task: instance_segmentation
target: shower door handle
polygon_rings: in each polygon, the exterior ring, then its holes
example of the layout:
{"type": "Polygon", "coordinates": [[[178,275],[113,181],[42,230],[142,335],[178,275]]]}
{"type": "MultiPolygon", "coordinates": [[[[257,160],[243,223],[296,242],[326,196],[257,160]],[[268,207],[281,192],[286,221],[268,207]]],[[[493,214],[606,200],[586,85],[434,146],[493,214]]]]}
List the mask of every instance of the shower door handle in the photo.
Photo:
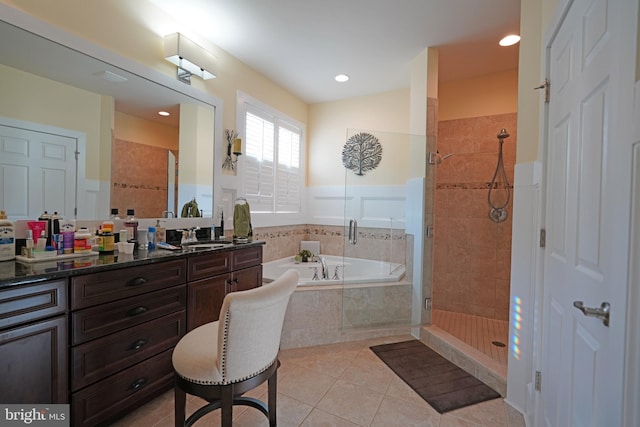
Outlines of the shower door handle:
{"type": "Polygon", "coordinates": [[[356,220],[352,218],[349,223],[349,231],[348,235],[349,241],[350,244],[355,245],[357,242],[357,222],[356,220]]]}

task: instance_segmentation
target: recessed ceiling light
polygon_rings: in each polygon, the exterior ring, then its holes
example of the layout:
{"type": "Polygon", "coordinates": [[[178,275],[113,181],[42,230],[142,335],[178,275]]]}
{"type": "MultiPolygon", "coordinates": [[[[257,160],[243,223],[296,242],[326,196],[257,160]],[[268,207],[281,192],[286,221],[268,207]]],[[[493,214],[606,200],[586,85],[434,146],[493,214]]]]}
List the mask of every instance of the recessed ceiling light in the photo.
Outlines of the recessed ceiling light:
{"type": "Polygon", "coordinates": [[[499,41],[500,46],[510,46],[515,44],[519,42],[520,40],[520,36],[518,35],[508,35],[499,41]]]}
{"type": "Polygon", "coordinates": [[[349,80],[349,76],[345,74],[339,74],[335,76],[335,80],[338,82],[345,82],[349,80]]]}
{"type": "Polygon", "coordinates": [[[166,111],[159,111],[158,114],[162,116],[170,116],[170,113],[166,111]]]}

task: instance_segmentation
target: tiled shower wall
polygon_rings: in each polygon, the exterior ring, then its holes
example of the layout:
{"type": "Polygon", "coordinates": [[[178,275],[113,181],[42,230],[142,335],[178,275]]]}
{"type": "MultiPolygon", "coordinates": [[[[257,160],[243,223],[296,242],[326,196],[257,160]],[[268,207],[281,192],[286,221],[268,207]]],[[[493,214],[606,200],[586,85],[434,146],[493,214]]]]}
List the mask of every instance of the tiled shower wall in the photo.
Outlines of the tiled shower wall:
{"type": "Polygon", "coordinates": [[[127,209],[134,209],[137,218],[158,218],[162,216],[162,212],[167,209],[167,197],[168,177],[167,172],[168,150],[158,147],[115,139],[112,150],[111,184],[111,208],[118,208],[120,217],[124,219],[127,209]]]}
{"type": "MultiPolygon", "coordinates": [[[[497,165],[499,144],[496,136],[503,127],[510,133],[503,146],[503,156],[509,184],[513,186],[516,145],[516,113],[443,121],[438,123],[438,151],[443,155],[454,153],[437,167],[436,179],[433,288],[432,301],[434,309],[453,311],[508,321],[510,278],[511,239],[513,192],[511,187],[511,200],[507,206],[508,216],[507,221],[496,223],[490,220],[487,196],[490,183],[497,165]]],[[[495,197],[504,195],[504,189],[493,189],[495,197]]]]}

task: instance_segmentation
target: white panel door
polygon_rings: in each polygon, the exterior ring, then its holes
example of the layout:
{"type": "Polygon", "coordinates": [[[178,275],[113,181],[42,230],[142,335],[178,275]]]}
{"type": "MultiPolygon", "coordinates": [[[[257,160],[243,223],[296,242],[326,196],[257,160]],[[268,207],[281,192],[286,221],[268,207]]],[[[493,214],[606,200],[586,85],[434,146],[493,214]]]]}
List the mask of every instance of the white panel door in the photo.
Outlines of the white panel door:
{"type": "Polygon", "coordinates": [[[51,213],[56,211],[65,217],[75,217],[76,199],[76,160],[77,140],[74,138],[10,126],[0,125],[0,206],[7,211],[8,216],[12,219],[36,219],[45,209],[51,213]]]}
{"type": "Polygon", "coordinates": [[[628,259],[631,170],[631,117],[628,113],[632,108],[633,70],[635,66],[635,33],[627,24],[627,15],[637,10],[632,1],[606,0],[573,0],[550,46],[547,59],[551,88],[546,137],[545,219],[547,234],[544,262],[542,369],[539,422],[544,426],[620,426],[622,422],[624,343],[626,312],[625,297],[628,284],[628,259]],[[610,321],[607,327],[600,318],[586,316],[574,305],[581,300],[585,307],[598,309],[604,301],[610,305],[610,321]]]}

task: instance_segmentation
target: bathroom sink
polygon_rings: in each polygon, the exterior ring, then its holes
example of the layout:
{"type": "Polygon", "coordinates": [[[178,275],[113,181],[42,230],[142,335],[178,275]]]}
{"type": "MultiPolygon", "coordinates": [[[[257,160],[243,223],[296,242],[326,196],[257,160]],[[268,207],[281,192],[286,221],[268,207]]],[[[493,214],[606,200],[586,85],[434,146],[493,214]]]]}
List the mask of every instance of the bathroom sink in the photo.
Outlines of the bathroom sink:
{"type": "Polygon", "coordinates": [[[227,246],[232,245],[232,242],[228,242],[221,243],[194,243],[186,245],[183,245],[183,250],[191,251],[200,250],[218,249],[223,248],[227,246]]]}

